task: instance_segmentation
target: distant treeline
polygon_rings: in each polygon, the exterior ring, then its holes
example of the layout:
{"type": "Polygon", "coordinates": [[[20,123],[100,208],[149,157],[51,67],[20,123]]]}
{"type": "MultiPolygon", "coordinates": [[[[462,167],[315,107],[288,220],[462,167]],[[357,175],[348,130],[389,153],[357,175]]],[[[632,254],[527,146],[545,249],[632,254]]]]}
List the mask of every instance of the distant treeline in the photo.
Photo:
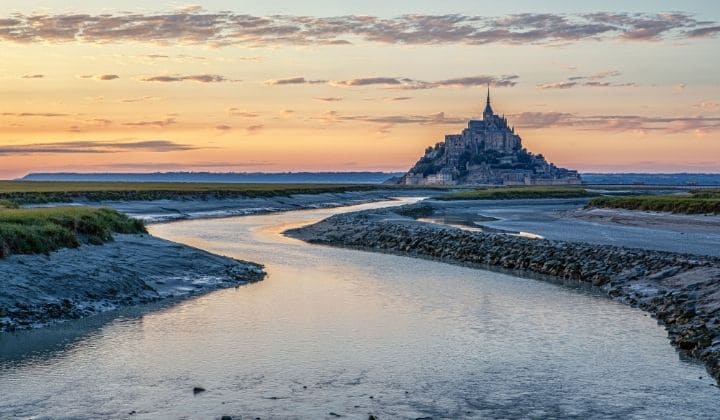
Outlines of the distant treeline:
{"type": "Polygon", "coordinates": [[[97,182],[184,182],[207,183],[285,183],[360,184],[375,184],[382,183],[393,177],[402,175],[402,173],[372,172],[299,172],[265,173],[261,172],[245,173],[227,172],[223,173],[209,172],[166,172],[144,173],[30,173],[21,179],[25,181],[61,181],[70,182],[74,181],[97,182]]]}
{"type": "Polygon", "coordinates": [[[679,186],[720,186],[720,173],[670,173],[666,174],[642,173],[582,173],[581,176],[584,183],[589,184],[618,185],[656,185],[679,186]]]}

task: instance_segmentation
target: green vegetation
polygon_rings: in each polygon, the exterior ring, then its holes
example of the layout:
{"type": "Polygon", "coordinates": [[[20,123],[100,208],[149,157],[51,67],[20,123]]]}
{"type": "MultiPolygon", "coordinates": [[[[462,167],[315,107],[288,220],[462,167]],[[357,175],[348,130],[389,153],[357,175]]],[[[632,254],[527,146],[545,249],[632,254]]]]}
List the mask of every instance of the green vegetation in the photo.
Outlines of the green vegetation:
{"type": "Polygon", "coordinates": [[[716,189],[700,189],[692,190],[689,194],[677,195],[667,195],[620,197],[601,197],[591,200],[586,207],[591,208],[613,208],[633,210],[667,212],[687,214],[720,214],[720,190],[716,189]]]}
{"type": "Polygon", "coordinates": [[[583,188],[579,187],[566,187],[539,186],[535,187],[507,187],[479,189],[455,192],[439,196],[435,199],[442,200],[489,200],[512,199],[531,199],[554,198],[580,198],[597,196],[597,194],[589,192],[583,188]]]}
{"type": "Polygon", "coordinates": [[[141,183],[107,182],[56,182],[0,181],[0,200],[10,200],[21,205],[62,202],[88,201],[92,202],[105,201],[137,201],[167,199],[200,199],[285,196],[295,194],[338,193],[352,191],[364,191],[389,187],[374,185],[333,184],[250,184],[228,183],[141,183]]]}
{"type": "Polygon", "coordinates": [[[17,208],[19,207],[18,204],[13,201],[10,200],[0,199],[0,209],[17,208]]]}
{"type": "Polygon", "coordinates": [[[65,247],[73,248],[79,246],[83,243],[100,244],[112,240],[112,233],[145,233],[145,228],[141,221],[130,218],[111,209],[101,208],[75,207],[60,207],[56,208],[44,208],[16,209],[0,208],[0,259],[13,254],[30,254],[47,253],[65,247]]]}

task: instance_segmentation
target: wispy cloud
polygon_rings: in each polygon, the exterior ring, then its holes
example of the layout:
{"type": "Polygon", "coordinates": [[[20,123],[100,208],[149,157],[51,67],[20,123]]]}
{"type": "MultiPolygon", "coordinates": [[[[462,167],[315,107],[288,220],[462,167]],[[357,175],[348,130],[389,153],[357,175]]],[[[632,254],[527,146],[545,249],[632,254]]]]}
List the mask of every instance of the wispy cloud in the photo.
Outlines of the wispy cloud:
{"type": "Polygon", "coordinates": [[[146,96],[131,98],[125,98],[120,100],[120,102],[127,103],[132,103],[148,101],[156,101],[162,99],[154,96],[150,96],[146,95],[146,96]]]}
{"type": "Polygon", "coordinates": [[[569,77],[565,80],[558,82],[539,84],[538,83],[537,88],[542,89],[569,89],[575,87],[579,87],[583,86],[588,87],[634,87],[638,85],[634,82],[618,82],[606,79],[618,77],[622,74],[618,71],[612,70],[610,71],[605,71],[586,76],[575,76],[569,77]]]}
{"type": "Polygon", "coordinates": [[[4,112],[0,114],[0,115],[4,116],[19,117],[48,117],[52,118],[57,117],[68,117],[74,114],[61,113],[47,112],[36,113],[38,112],[4,112]]]}
{"type": "Polygon", "coordinates": [[[511,87],[516,85],[519,76],[515,75],[504,75],[498,76],[486,75],[482,75],[431,81],[425,81],[404,77],[377,76],[340,80],[333,80],[329,81],[318,79],[314,80],[310,80],[304,77],[297,77],[285,79],[273,79],[265,81],[264,83],[272,86],[287,85],[310,84],[328,84],[332,86],[349,88],[358,87],[378,86],[392,89],[415,90],[449,87],[472,87],[490,85],[498,87],[511,87]]]}
{"type": "Polygon", "coordinates": [[[323,84],[327,82],[326,80],[309,80],[303,77],[291,77],[293,78],[278,79],[274,79],[266,80],[264,83],[271,86],[280,85],[290,85],[313,84],[323,84]]]}
{"type": "Polygon", "coordinates": [[[260,114],[256,112],[252,111],[243,110],[238,108],[233,107],[228,109],[228,114],[231,116],[246,118],[255,118],[259,116],[260,114]]]}
{"type": "Polygon", "coordinates": [[[343,98],[341,97],[316,97],[315,100],[326,102],[338,102],[343,100],[343,98]]]}
{"type": "Polygon", "coordinates": [[[568,127],[583,130],[611,132],[633,131],[654,132],[669,134],[689,132],[700,135],[711,132],[720,131],[720,117],[686,116],[675,117],[653,116],[623,115],[581,115],[572,113],[552,112],[523,112],[523,113],[508,115],[509,122],[517,127],[528,128],[568,127]]]}
{"type": "Polygon", "coordinates": [[[395,115],[383,116],[361,115],[347,115],[341,114],[336,111],[328,111],[312,118],[320,121],[326,124],[331,124],[351,121],[355,121],[379,124],[387,126],[388,125],[409,124],[432,125],[462,124],[467,122],[468,118],[464,117],[451,117],[442,112],[424,115],[395,115]]]}
{"type": "Polygon", "coordinates": [[[162,120],[142,121],[132,122],[128,122],[121,124],[125,126],[136,127],[145,127],[149,126],[153,127],[162,128],[178,123],[174,117],[170,117],[162,120]]]}
{"type": "Polygon", "coordinates": [[[203,83],[210,83],[223,82],[228,80],[224,76],[212,74],[200,74],[196,75],[168,75],[152,76],[144,77],[139,80],[149,82],[176,82],[191,81],[203,83]]]}
{"type": "Polygon", "coordinates": [[[689,14],[681,12],[663,13],[616,13],[604,12],[579,14],[523,13],[495,17],[459,14],[432,15],[412,14],[389,18],[361,15],[326,17],[276,15],[264,17],[230,12],[209,13],[197,8],[187,8],[159,14],[125,13],[91,15],[85,14],[15,14],[0,20],[0,40],[19,43],[48,42],[62,43],[71,42],[103,43],[116,42],[138,42],[165,45],[190,44],[262,46],[283,45],[344,45],[360,40],[379,43],[417,45],[506,43],[511,44],[574,42],[585,40],[619,39],[627,41],[644,41],[668,38],[687,39],[716,36],[720,33],[718,22],[700,21],[689,14]]]}
{"type": "Polygon", "coordinates": [[[246,129],[247,133],[253,135],[251,134],[256,134],[265,129],[265,126],[261,124],[255,124],[257,125],[253,125],[246,127],[246,129]]]}
{"type": "Polygon", "coordinates": [[[191,150],[198,148],[193,146],[166,140],[109,141],[87,140],[78,140],[76,141],[70,141],[48,142],[24,144],[0,146],[0,155],[20,155],[43,154],[94,154],[128,152],[134,151],[153,152],[170,152],[191,150]]]}
{"type": "Polygon", "coordinates": [[[26,74],[22,76],[21,77],[21,78],[26,79],[38,79],[43,78],[46,76],[42,74],[26,74]]]}

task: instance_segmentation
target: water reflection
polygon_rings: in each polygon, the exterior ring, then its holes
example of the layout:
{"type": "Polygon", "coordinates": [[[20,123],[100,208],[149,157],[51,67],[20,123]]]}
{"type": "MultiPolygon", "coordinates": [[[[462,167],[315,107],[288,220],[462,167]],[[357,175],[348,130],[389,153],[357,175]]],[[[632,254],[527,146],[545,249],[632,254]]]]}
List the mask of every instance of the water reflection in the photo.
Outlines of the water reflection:
{"type": "Polygon", "coordinates": [[[123,417],[132,412],[139,418],[211,418],[223,415],[243,415],[247,418],[332,418],[331,413],[366,419],[369,412],[382,418],[545,417],[720,417],[720,395],[700,365],[681,361],[667,341],[665,331],[640,312],[586,292],[517,277],[422,260],[309,245],[279,235],[281,230],[326,216],[340,210],[318,210],[218,220],[200,220],[153,226],[153,234],[207,248],[211,251],[265,263],[269,278],[240,289],[223,290],[137,317],[112,320],[45,359],[4,365],[0,373],[0,411],[5,417],[43,415],[54,417],[123,417]],[[202,386],[208,391],[194,396],[192,387],[202,386]]]}

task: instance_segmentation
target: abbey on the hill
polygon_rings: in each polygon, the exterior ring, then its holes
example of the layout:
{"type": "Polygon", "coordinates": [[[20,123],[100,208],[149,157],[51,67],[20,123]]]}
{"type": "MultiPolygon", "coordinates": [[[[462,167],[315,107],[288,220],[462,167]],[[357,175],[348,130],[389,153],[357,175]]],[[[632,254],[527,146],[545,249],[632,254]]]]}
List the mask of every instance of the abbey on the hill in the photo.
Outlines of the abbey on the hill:
{"type": "Polygon", "coordinates": [[[423,157],[397,183],[408,185],[555,185],[580,184],[581,180],[577,171],[560,168],[546,161],[542,155],[529,153],[522,145],[520,136],[515,133],[514,127],[509,127],[506,118],[499,116],[494,113],[490,103],[490,93],[488,88],[487,100],[482,120],[471,120],[461,134],[445,135],[445,141],[427,148],[423,157]]]}

